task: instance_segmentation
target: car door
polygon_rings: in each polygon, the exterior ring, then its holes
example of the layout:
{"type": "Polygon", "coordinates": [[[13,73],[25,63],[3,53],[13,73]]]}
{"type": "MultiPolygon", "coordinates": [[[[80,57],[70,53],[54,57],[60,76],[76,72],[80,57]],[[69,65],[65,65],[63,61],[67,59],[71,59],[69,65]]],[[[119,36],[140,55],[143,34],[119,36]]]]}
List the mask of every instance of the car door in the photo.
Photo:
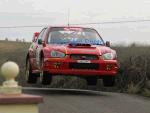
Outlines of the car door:
{"type": "Polygon", "coordinates": [[[43,29],[42,30],[40,33],[33,46],[34,60],[34,67],[37,68],[38,68],[38,64],[39,60],[38,57],[40,56],[38,54],[39,48],[42,46],[38,44],[38,40],[41,39],[43,34],[45,30],[45,28],[43,29]]]}
{"type": "Polygon", "coordinates": [[[46,35],[47,29],[48,28],[44,28],[41,33],[41,35],[39,35],[37,42],[36,49],[35,47],[36,51],[35,50],[36,54],[36,65],[39,69],[40,67],[40,55],[41,51],[43,48],[43,44],[39,44],[38,41],[39,39],[42,40],[43,43],[46,35]]]}

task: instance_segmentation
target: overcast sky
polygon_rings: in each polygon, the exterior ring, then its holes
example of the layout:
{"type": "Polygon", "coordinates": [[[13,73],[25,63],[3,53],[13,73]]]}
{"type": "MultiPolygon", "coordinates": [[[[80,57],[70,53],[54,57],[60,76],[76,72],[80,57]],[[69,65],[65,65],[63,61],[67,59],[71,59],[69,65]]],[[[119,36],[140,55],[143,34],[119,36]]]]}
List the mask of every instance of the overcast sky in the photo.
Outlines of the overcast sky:
{"type": "MultiPolygon", "coordinates": [[[[69,20],[71,24],[78,23],[85,23],[115,21],[137,20],[150,19],[150,0],[0,0],[0,27],[7,26],[17,26],[40,25],[67,25],[68,21],[68,8],[70,12],[70,18],[69,20]]],[[[150,22],[142,22],[138,23],[134,23],[114,24],[92,25],[87,25],[96,28],[104,39],[105,40],[109,40],[114,43],[123,42],[137,42],[150,43],[150,22]]],[[[16,37],[23,38],[27,40],[31,40],[34,31],[40,31],[41,28],[26,28],[8,29],[0,28],[0,39],[7,37],[11,39],[15,39],[16,37]]]]}

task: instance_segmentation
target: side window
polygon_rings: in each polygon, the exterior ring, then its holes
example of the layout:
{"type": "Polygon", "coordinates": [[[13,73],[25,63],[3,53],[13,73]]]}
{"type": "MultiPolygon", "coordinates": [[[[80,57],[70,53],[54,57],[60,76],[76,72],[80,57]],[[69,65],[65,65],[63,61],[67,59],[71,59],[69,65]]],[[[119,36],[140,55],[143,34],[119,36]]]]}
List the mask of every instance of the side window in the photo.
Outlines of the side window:
{"type": "Polygon", "coordinates": [[[51,42],[51,33],[50,31],[48,38],[47,42],[48,42],[49,45],[51,42]]]}

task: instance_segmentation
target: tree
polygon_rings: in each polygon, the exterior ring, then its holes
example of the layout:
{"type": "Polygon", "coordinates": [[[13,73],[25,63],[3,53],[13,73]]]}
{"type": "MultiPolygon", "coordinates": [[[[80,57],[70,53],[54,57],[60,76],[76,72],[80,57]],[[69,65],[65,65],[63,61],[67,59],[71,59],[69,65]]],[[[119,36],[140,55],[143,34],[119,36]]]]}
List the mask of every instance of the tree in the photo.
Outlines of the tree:
{"type": "Polygon", "coordinates": [[[8,38],[6,36],[5,41],[8,41],[8,38]]]}

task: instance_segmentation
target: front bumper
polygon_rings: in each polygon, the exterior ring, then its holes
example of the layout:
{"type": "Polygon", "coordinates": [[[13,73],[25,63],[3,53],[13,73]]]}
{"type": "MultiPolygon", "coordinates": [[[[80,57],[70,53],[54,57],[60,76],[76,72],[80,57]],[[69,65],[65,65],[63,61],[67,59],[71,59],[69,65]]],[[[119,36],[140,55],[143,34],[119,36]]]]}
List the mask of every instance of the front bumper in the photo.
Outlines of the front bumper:
{"type": "Polygon", "coordinates": [[[65,57],[65,59],[61,58],[45,58],[44,61],[44,66],[43,70],[48,72],[54,75],[69,75],[86,76],[103,76],[107,75],[114,76],[117,74],[118,68],[117,61],[115,60],[91,60],[90,63],[81,64],[77,62],[77,60],[66,59],[65,57]],[[69,64],[74,64],[72,65],[69,64]]]}

